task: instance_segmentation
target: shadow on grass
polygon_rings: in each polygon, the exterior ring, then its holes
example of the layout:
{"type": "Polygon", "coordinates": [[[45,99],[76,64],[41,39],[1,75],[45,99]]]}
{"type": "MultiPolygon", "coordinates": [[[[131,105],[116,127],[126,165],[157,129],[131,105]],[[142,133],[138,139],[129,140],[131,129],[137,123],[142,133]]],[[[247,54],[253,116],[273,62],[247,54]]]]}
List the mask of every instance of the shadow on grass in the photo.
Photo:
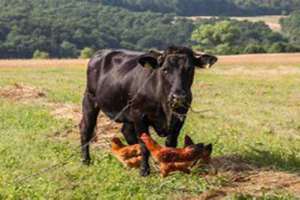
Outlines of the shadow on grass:
{"type": "MultiPolygon", "coordinates": [[[[300,166],[300,160],[295,154],[289,155],[283,155],[279,153],[250,148],[249,151],[240,155],[228,155],[212,158],[211,162],[208,169],[209,174],[205,178],[213,183],[217,183],[217,187],[208,190],[200,195],[199,199],[223,199],[226,197],[234,197],[235,195],[248,197],[244,199],[295,199],[292,197],[300,197],[300,175],[298,166],[300,166]]],[[[232,198],[236,200],[241,198],[232,198]]]]}
{"type": "Polygon", "coordinates": [[[286,153],[270,151],[265,150],[256,148],[251,146],[249,146],[250,150],[246,152],[246,153],[242,155],[243,160],[248,161],[246,162],[258,168],[268,168],[281,171],[284,171],[300,175],[300,157],[296,155],[298,154],[295,152],[286,152],[286,153]]]}
{"type": "Polygon", "coordinates": [[[295,175],[300,177],[300,158],[295,152],[291,153],[285,153],[278,151],[279,152],[274,151],[270,151],[259,149],[248,145],[249,150],[240,154],[231,154],[227,155],[219,156],[212,158],[209,166],[218,172],[226,172],[239,173],[255,171],[265,171],[284,172],[295,175]]]}

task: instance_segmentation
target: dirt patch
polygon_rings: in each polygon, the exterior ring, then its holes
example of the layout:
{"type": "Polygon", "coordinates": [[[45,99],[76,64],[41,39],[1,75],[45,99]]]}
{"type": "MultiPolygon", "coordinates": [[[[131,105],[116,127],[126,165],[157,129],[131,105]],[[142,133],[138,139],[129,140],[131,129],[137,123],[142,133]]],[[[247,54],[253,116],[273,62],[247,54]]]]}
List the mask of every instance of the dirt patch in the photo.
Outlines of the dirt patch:
{"type": "MultiPolygon", "coordinates": [[[[62,119],[67,119],[72,120],[75,124],[75,126],[71,128],[71,132],[70,130],[68,130],[63,133],[56,135],[57,136],[61,137],[65,137],[77,139],[79,140],[80,135],[79,134],[79,127],[78,125],[80,122],[82,115],[81,107],[77,105],[73,104],[51,104],[47,105],[49,106],[54,110],[50,113],[57,118],[62,119]]],[[[102,113],[99,114],[97,121],[97,125],[95,129],[94,146],[99,147],[103,147],[107,148],[110,146],[110,142],[112,138],[113,137],[120,133],[120,124],[115,123],[112,121],[102,113]]]]}
{"type": "Polygon", "coordinates": [[[204,177],[212,186],[214,181],[223,177],[225,177],[227,181],[220,187],[213,188],[208,191],[203,193],[198,199],[208,200],[209,199],[224,199],[225,197],[229,197],[235,194],[249,195],[253,197],[259,197],[269,193],[274,193],[280,191],[284,191],[293,195],[300,198],[300,178],[299,174],[293,174],[285,172],[278,171],[272,170],[274,169],[259,168],[255,166],[248,163],[238,156],[228,156],[213,158],[209,167],[209,174],[204,177]]]}
{"type": "Polygon", "coordinates": [[[52,108],[51,114],[57,118],[60,119],[69,119],[77,123],[78,124],[81,118],[81,109],[78,105],[74,104],[53,103],[48,103],[48,106],[52,108]]]}
{"type": "Polygon", "coordinates": [[[16,83],[13,85],[0,88],[0,97],[8,98],[11,100],[15,101],[37,99],[46,97],[46,93],[39,89],[34,87],[29,86],[16,83]]]}

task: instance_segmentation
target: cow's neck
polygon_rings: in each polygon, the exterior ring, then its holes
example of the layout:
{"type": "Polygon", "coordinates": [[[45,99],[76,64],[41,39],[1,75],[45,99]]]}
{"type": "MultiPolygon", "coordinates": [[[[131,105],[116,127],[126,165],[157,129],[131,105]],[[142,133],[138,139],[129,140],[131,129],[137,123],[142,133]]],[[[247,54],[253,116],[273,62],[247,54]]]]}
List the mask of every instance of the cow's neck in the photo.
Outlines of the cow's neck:
{"type": "Polygon", "coordinates": [[[157,102],[159,108],[163,111],[165,118],[166,121],[169,127],[170,121],[171,123],[172,114],[170,106],[168,102],[168,97],[169,93],[168,92],[164,90],[164,84],[161,79],[161,74],[160,76],[159,71],[155,71],[155,76],[153,76],[153,80],[156,86],[155,93],[155,102],[157,102]]]}

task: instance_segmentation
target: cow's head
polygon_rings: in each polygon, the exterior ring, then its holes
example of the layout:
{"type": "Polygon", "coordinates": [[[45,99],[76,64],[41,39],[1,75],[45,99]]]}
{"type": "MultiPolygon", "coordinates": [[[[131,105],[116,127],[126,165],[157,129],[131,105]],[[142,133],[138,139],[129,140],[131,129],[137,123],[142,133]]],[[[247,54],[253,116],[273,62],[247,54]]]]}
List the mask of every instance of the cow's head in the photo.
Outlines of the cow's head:
{"type": "Polygon", "coordinates": [[[193,82],[195,69],[196,67],[201,68],[207,68],[207,66],[211,67],[217,60],[217,57],[205,54],[200,54],[193,52],[190,48],[184,47],[170,47],[160,54],[160,52],[150,51],[147,55],[140,57],[140,64],[144,66],[149,66],[156,70],[159,77],[163,91],[167,98],[167,101],[172,110],[176,111],[180,108],[189,107],[191,99],[191,87],[193,82]]]}

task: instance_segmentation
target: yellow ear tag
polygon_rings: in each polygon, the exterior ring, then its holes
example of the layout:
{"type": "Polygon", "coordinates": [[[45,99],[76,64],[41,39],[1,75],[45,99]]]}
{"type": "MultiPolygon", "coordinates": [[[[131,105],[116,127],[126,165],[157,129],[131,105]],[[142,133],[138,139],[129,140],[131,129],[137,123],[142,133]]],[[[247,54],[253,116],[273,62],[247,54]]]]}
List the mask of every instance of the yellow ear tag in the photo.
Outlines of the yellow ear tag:
{"type": "Polygon", "coordinates": [[[144,67],[146,68],[153,69],[153,68],[150,63],[145,63],[144,67]]]}

